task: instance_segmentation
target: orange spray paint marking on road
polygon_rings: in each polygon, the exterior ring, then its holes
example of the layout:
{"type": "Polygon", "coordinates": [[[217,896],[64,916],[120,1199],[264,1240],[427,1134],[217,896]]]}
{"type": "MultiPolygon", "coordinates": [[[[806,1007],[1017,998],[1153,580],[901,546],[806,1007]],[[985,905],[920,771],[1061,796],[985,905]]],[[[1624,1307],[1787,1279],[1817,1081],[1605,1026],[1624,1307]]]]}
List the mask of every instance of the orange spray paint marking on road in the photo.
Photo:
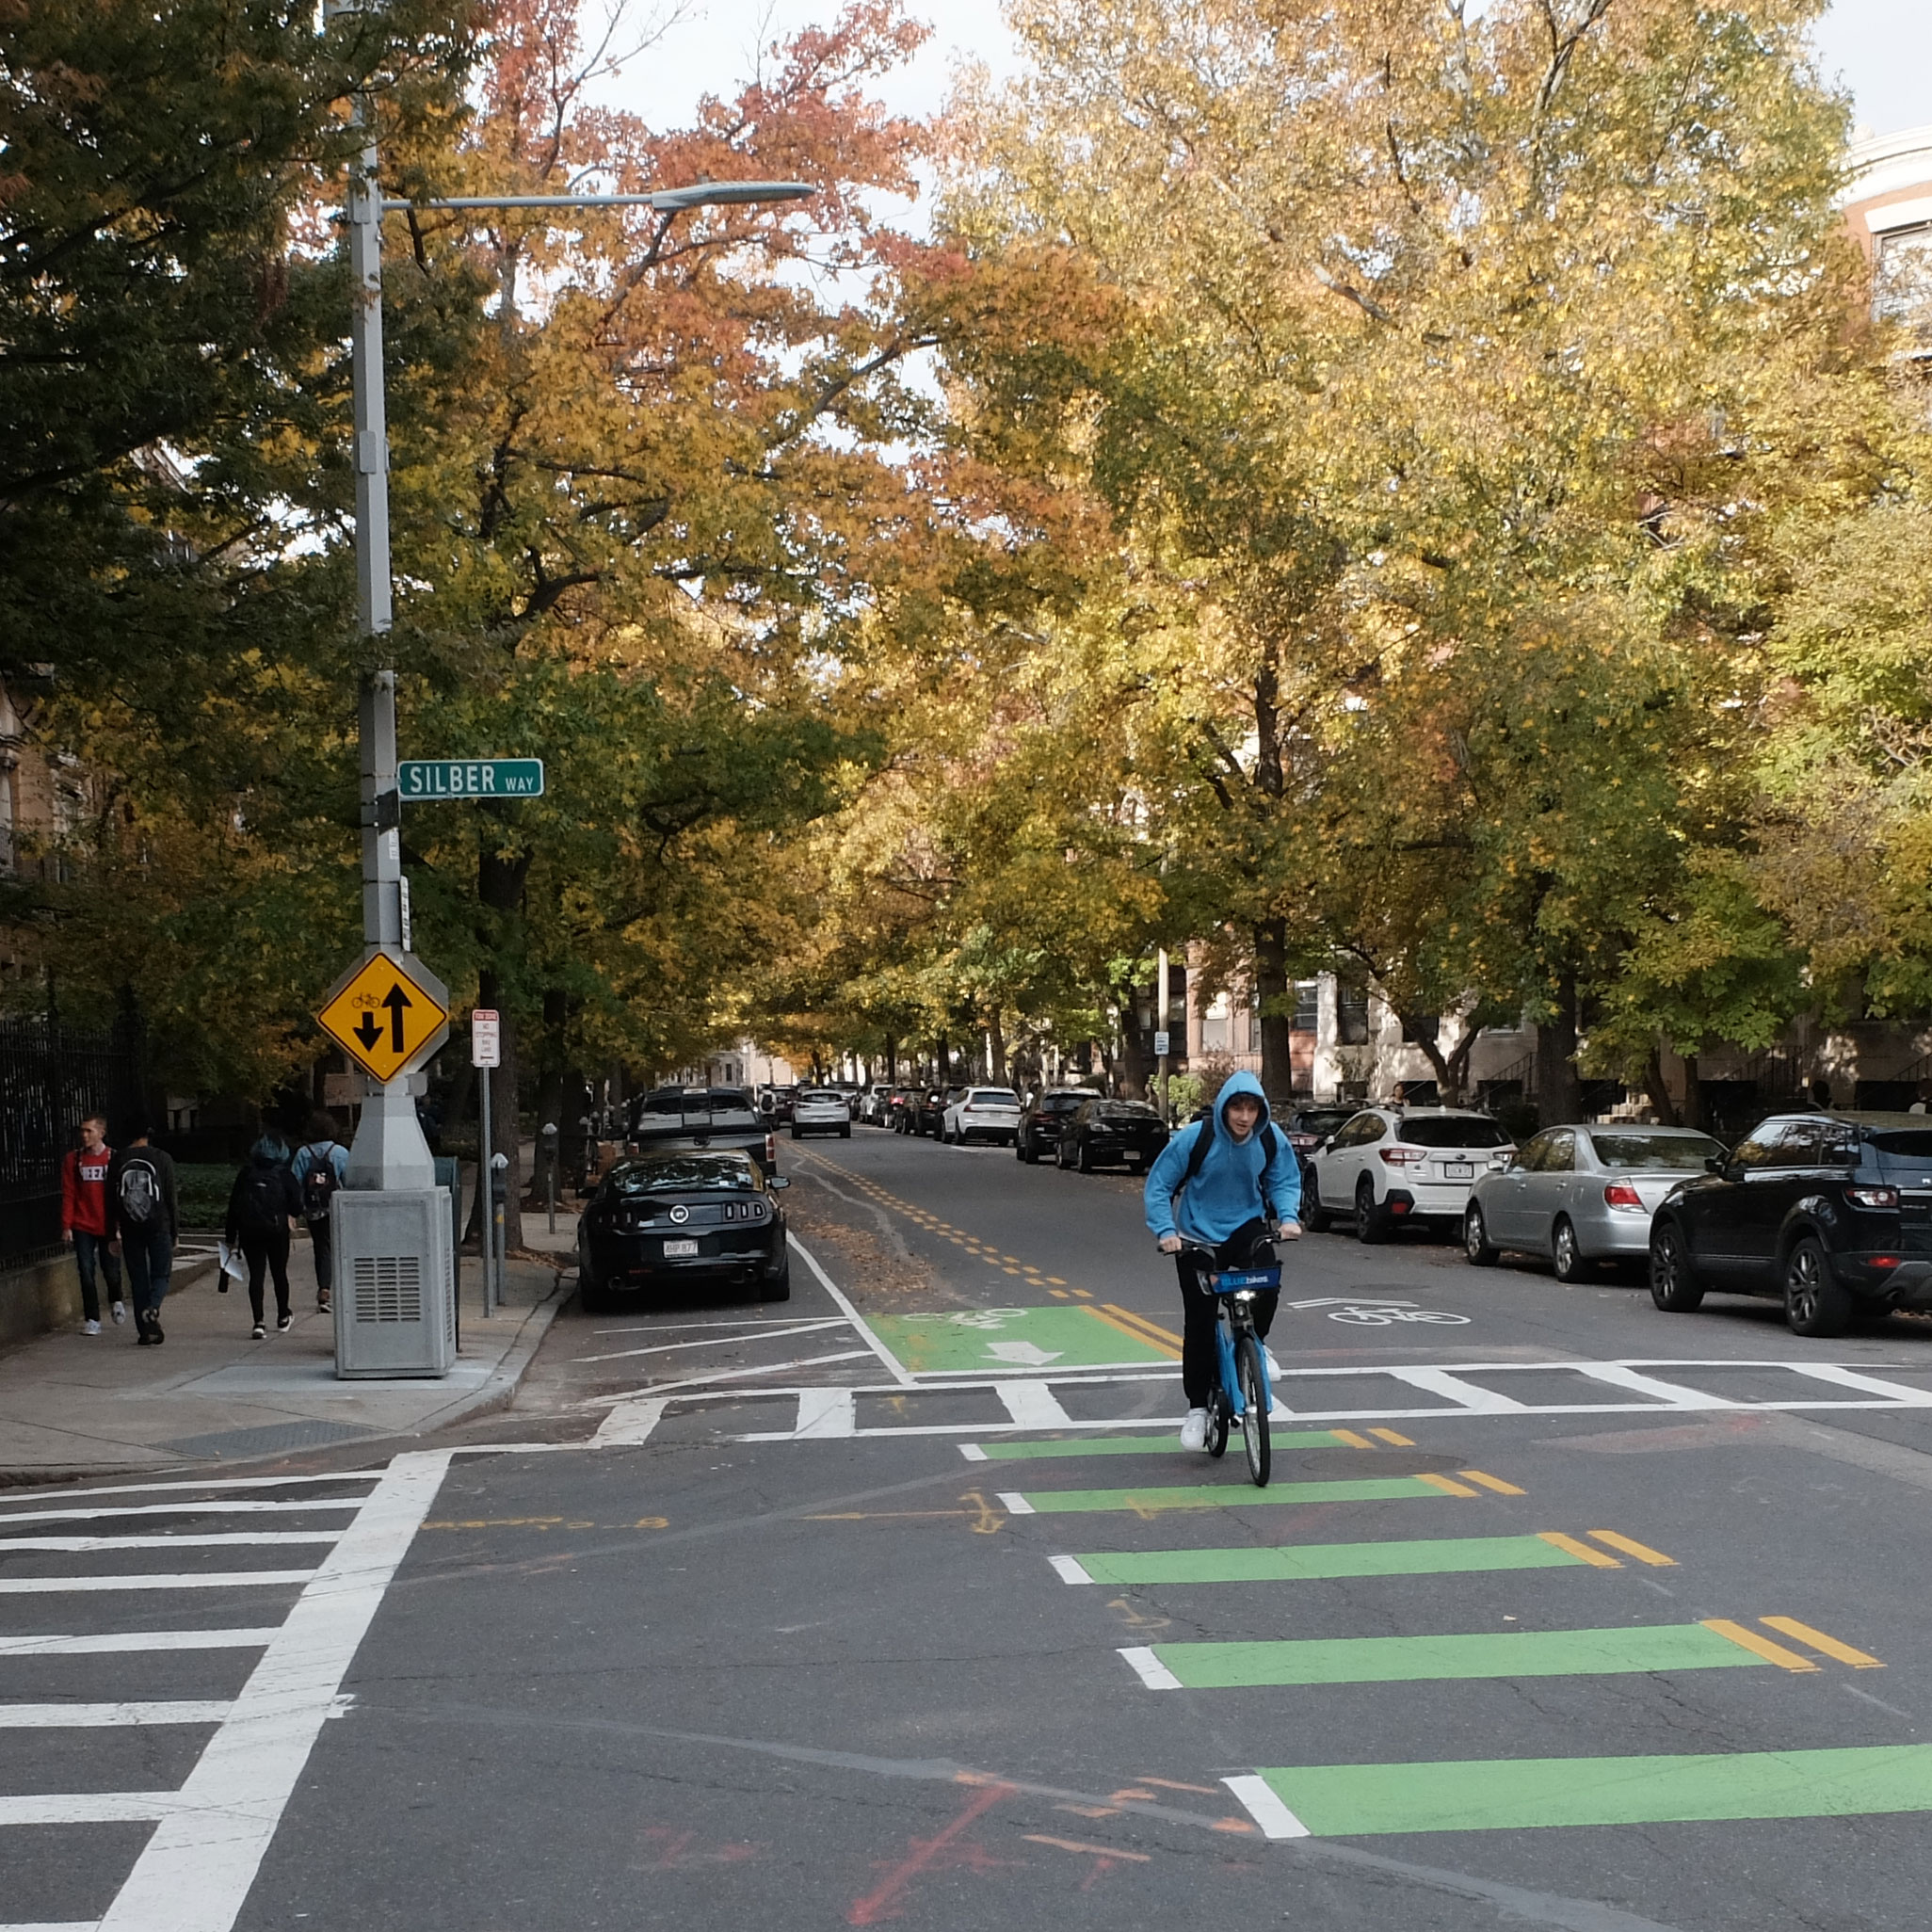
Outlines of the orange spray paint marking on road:
{"type": "Polygon", "coordinates": [[[877,1886],[856,1902],[846,1914],[846,1924],[868,1926],[897,1916],[903,1902],[916,1878],[931,1871],[958,1867],[983,1872],[996,1870],[1006,1863],[980,1847],[959,1843],[962,1837],[976,1821],[1001,1800],[1017,1793],[1016,1786],[1004,1782],[986,1785],[976,1792],[960,1814],[932,1839],[910,1839],[908,1856],[891,1869],[877,1886]]]}

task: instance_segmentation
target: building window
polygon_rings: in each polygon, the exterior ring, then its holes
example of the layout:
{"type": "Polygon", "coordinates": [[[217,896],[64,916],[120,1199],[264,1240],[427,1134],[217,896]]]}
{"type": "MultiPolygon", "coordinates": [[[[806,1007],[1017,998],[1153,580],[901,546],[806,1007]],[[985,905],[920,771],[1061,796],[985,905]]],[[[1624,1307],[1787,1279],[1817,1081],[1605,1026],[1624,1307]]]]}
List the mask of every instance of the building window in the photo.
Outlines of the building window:
{"type": "Polygon", "coordinates": [[[1435,1043],[1438,1038],[1441,1027],[1440,1015],[1425,1013],[1403,1014],[1401,1021],[1403,1041],[1407,1044],[1435,1043]]]}
{"type": "Polygon", "coordinates": [[[1296,982],[1296,1006],[1293,1022],[1293,1030],[1312,1033],[1318,1029],[1320,984],[1318,980],[1310,979],[1296,982]]]}
{"type": "Polygon", "coordinates": [[[1338,1038],[1341,1045],[1366,1045],[1371,1041],[1367,990],[1344,986],[1339,989],[1338,1006],[1338,1038]]]}

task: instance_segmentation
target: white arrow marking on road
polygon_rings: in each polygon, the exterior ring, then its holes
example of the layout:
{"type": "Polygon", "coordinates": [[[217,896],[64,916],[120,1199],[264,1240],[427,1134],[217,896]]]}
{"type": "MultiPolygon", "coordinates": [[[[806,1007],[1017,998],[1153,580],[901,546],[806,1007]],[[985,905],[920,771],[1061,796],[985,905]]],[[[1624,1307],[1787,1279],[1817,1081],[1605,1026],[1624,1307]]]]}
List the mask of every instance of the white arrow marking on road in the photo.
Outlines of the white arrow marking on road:
{"type": "Polygon", "coordinates": [[[989,1344],[986,1352],[998,1360],[1021,1366],[1043,1367],[1061,1359],[1063,1351],[1044,1352],[1033,1342],[1022,1340],[989,1344]]]}

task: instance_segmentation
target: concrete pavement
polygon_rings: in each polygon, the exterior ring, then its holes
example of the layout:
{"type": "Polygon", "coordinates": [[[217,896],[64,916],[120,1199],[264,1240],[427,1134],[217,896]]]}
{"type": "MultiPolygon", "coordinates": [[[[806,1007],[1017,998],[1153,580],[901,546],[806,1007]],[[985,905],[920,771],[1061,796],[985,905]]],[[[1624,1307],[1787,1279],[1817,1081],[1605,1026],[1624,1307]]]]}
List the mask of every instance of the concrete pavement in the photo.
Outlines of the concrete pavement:
{"type": "Polygon", "coordinates": [[[560,1216],[557,1236],[547,1236],[541,1216],[533,1216],[532,1259],[509,1262],[507,1304],[487,1323],[481,1317],[480,1261],[461,1263],[459,1360],[450,1376],[438,1379],[337,1380],[333,1372],[333,1318],[318,1312],[306,1241],[298,1244],[290,1264],[294,1326],[282,1334],[270,1326],[264,1341],[251,1341],[250,1305],[244,1286],[218,1294],[212,1246],[188,1235],[163,1313],[167,1342],[158,1349],[135,1346],[133,1321],[91,1338],[70,1327],[0,1354],[0,1486],[159,1469],[207,1461],[234,1461],[379,1439],[422,1436],[500,1405],[510,1397],[560,1305],[574,1222],[560,1216]],[[554,1251],[556,1264],[533,1257],[554,1251]]]}

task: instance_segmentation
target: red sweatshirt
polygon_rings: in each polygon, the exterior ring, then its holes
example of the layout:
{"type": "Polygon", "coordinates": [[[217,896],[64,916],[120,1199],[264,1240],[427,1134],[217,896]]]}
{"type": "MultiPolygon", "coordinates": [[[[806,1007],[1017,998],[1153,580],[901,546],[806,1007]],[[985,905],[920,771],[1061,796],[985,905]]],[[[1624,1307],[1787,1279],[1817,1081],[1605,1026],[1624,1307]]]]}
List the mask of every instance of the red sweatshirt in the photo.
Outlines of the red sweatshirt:
{"type": "Polygon", "coordinates": [[[62,1167],[62,1232],[83,1232],[105,1236],[108,1232],[106,1182],[113,1151],[105,1145],[97,1151],[74,1150],[65,1155],[62,1167]]]}

